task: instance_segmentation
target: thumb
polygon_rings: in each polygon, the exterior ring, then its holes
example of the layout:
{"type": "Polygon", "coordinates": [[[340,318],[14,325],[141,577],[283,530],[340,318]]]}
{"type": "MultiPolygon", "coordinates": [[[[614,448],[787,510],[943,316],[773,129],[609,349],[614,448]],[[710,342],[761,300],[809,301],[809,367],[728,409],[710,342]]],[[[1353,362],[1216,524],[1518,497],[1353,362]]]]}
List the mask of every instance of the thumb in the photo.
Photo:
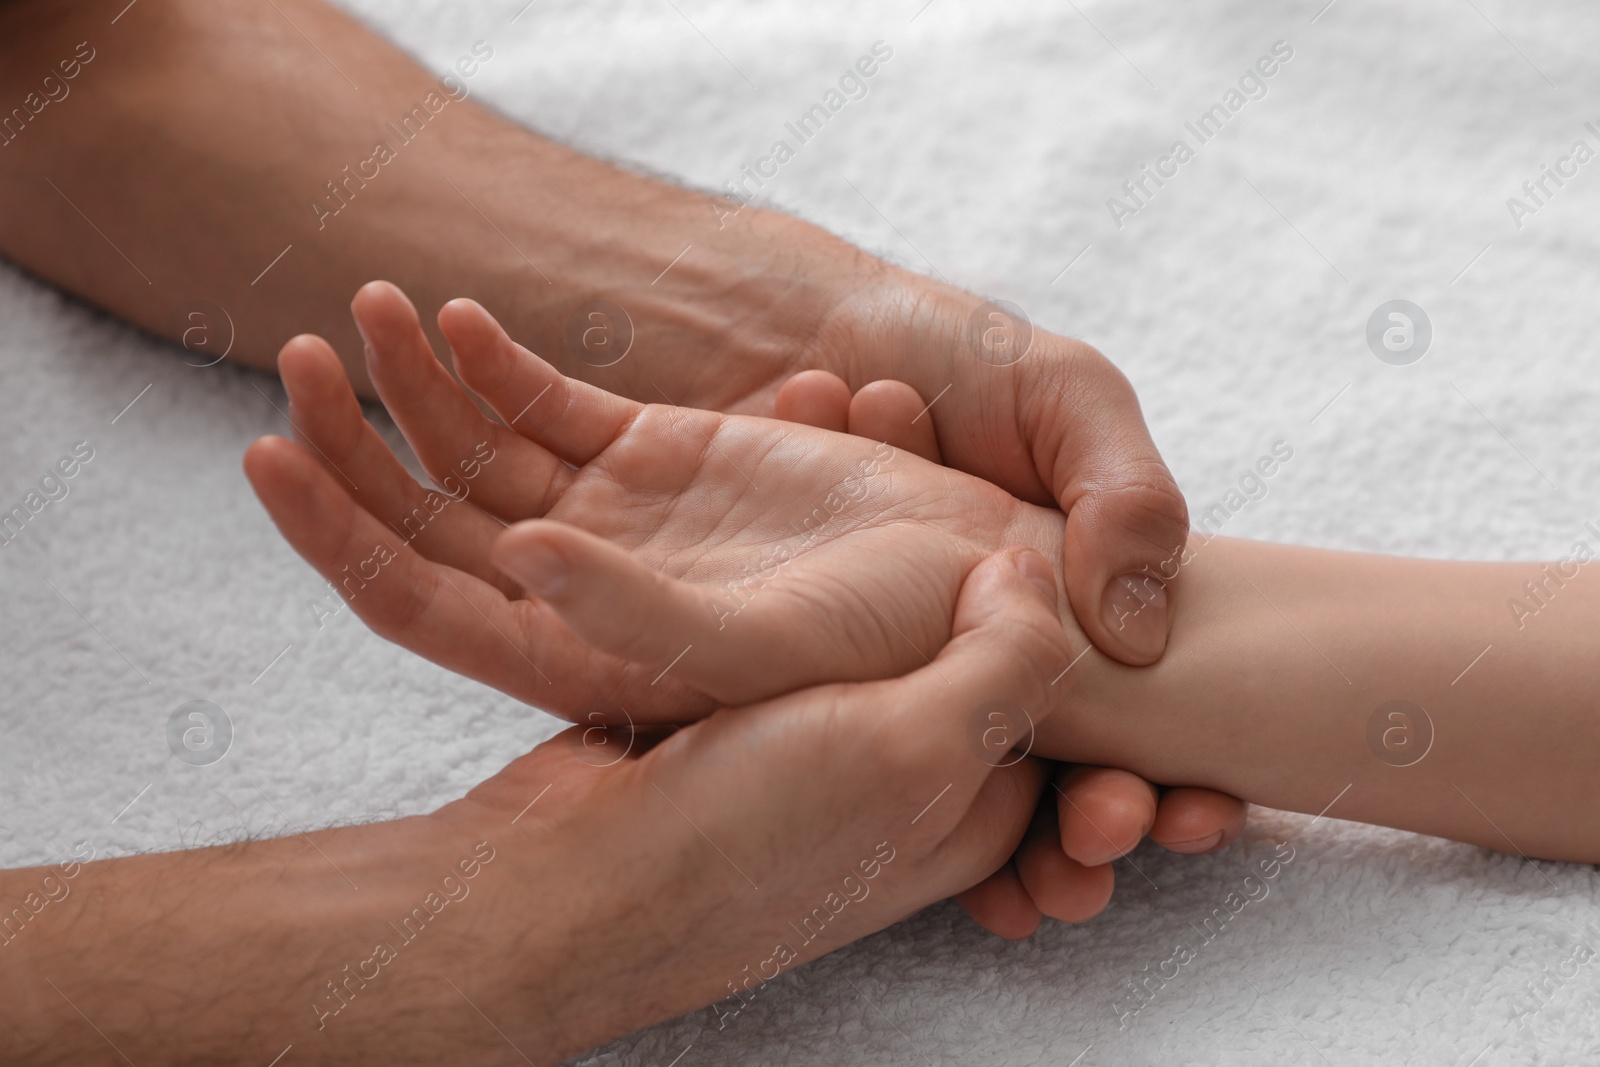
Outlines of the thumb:
{"type": "Polygon", "coordinates": [[[897,747],[932,778],[950,782],[955,800],[950,813],[964,811],[994,769],[1016,765],[1031,746],[1034,730],[1062,701],[1061,687],[1052,685],[1072,660],[1074,651],[1058,615],[1052,569],[1034,550],[1010,547],[987,558],[970,573],[962,586],[953,621],[953,637],[930,664],[901,679],[879,684],[894,696],[877,704],[893,719],[893,733],[905,739],[897,747]]]}
{"type": "Polygon", "coordinates": [[[1041,470],[1067,519],[1064,542],[1065,587],[1077,621],[1098,649],[1115,659],[1136,667],[1156,662],[1165,650],[1170,620],[1170,594],[1188,534],[1188,508],[1146,427],[1135,392],[1122,373],[1091,347],[1062,340],[1072,350],[1066,359],[1041,364],[1056,380],[1032,383],[1024,397],[1039,453],[1048,458],[1049,470],[1041,470]]]}

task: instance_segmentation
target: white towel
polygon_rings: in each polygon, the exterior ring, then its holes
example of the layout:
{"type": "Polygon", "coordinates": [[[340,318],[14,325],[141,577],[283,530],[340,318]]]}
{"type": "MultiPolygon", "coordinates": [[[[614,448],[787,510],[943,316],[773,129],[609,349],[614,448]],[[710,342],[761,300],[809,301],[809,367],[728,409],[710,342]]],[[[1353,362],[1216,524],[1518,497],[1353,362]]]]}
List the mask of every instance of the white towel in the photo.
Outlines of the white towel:
{"type": "MultiPolygon", "coordinates": [[[[1274,4],[918,0],[866,6],[814,0],[536,3],[427,0],[360,0],[360,13],[441,71],[480,39],[495,49],[473,91],[557,138],[712,189],[738,179],[879,40],[893,54],[759,194],[902,264],[1017,303],[1041,325],[1090,340],[1126,370],[1141,394],[1154,434],[1199,514],[1279,439],[1296,453],[1260,498],[1227,517],[1230,535],[1446,557],[1553,559],[1600,510],[1595,439],[1598,161],[1533,201],[1520,189],[1582,140],[1600,150],[1592,48],[1600,14],[1575,0],[1529,7],[1502,0],[1274,4]],[[1434,334],[1421,362],[1397,367],[1378,360],[1365,339],[1368,315],[1392,298],[1421,306],[1434,334]],[[1281,41],[1272,76],[1239,83],[1281,41]],[[1171,175],[1127,197],[1147,164],[1171,175]],[[1189,131],[1215,104],[1207,137],[1189,131]]],[[[206,369],[8,269],[0,269],[0,509],[20,501],[81,441],[94,454],[0,555],[5,703],[0,863],[46,863],[85,841],[107,856],[432,809],[555,730],[556,721],[375,639],[346,611],[317,628],[318,578],[281,542],[238,471],[248,441],[285,427],[277,384],[227,367],[206,369]],[[235,730],[230,754],[210,767],[180,764],[165,743],[171,713],[196,698],[224,707],[235,730]]],[[[1576,958],[1600,943],[1593,871],[1343,823],[1257,811],[1244,841],[1216,857],[1178,858],[1148,847],[1117,865],[1118,895],[1101,918],[1006,945],[943,905],[774,982],[724,1031],[703,1011],[621,1040],[583,1063],[730,1064],[1571,1063],[1591,1060],[1600,1040],[1596,963],[1576,958]],[[1279,840],[1295,858],[1207,944],[1197,930],[1279,840]]]]}

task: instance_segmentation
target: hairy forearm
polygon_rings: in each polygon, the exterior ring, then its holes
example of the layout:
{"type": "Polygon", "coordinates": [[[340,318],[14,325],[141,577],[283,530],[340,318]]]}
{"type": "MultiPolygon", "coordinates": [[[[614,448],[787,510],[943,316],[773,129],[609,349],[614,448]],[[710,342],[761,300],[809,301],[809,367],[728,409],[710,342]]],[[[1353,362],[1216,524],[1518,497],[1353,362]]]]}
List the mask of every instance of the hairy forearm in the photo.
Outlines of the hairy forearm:
{"type": "Polygon", "coordinates": [[[1592,783],[1600,733],[1592,699],[1600,680],[1594,635],[1600,632],[1600,588],[1587,588],[1597,579],[1570,563],[1567,578],[1538,564],[1451,563],[1336,552],[1196,536],[1178,588],[1171,643],[1159,665],[1128,669],[1091,651],[1073,671],[1064,714],[1052,722],[1040,746],[1046,753],[1127,768],[1158,782],[1212,787],[1267,806],[1387,825],[1545,858],[1600,861],[1600,809],[1592,783]]]}
{"type": "MultiPolygon", "coordinates": [[[[457,296],[474,296],[501,317],[513,334],[568,371],[625,393],[648,392],[637,358],[605,370],[573,355],[568,329],[598,297],[624,308],[637,347],[656,365],[736,352],[758,363],[792,357],[832,307],[879,265],[812,227],[753,208],[724,219],[711,197],[627,172],[561,147],[479,106],[472,76],[428,72],[350,17],[316,0],[256,4],[233,0],[144,0],[112,24],[104,5],[31,1],[0,6],[0,89],[6,106],[34,101],[0,138],[0,196],[19,208],[0,215],[0,253],[92,303],[165,337],[190,336],[208,358],[226,334],[234,360],[269,368],[281,343],[300,331],[323,334],[343,353],[360,353],[346,305],[360,284],[379,276],[398,282],[426,310],[457,296]],[[93,58],[64,74],[80,43],[93,58]],[[393,158],[377,162],[380,142],[393,158]]],[[[772,376],[725,367],[720,399],[733,404],[772,376]]],[[[462,57],[480,79],[492,41],[462,57]]],[[[355,358],[351,373],[366,390],[365,370],[355,358]]]]}
{"type": "Polygon", "coordinates": [[[208,849],[0,873],[0,902],[5,908],[0,959],[0,1061],[31,1064],[271,1062],[292,1045],[292,1063],[408,1063],[520,1061],[479,1011],[496,1020],[531,1057],[552,1051],[544,1012],[561,1006],[554,985],[530,985],[531,961],[548,962],[564,952],[560,933],[519,902],[558,887],[532,882],[514,867],[518,855],[540,846],[522,830],[505,826],[481,838],[482,827],[447,826],[432,816],[208,849]]]}

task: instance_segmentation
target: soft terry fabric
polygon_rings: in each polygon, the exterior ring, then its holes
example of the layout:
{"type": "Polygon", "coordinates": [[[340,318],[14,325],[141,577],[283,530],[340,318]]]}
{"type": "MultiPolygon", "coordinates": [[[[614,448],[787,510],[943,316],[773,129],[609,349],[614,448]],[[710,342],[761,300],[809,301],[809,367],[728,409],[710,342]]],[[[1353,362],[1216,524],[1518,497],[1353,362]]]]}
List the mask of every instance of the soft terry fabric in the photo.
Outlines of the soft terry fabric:
{"type": "MultiPolygon", "coordinates": [[[[1040,324],[1089,339],[1124,368],[1197,515],[1223,501],[1227,534],[1445,557],[1554,559],[1600,514],[1595,449],[1598,162],[1560,164],[1579,139],[1600,150],[1592,44],[1600,19],[1592,5],[1430,2],[1193,3],[898,0],[892,4],[575,2],[360,0],[359,12],[442,71],[481,39],[495,50],[471,83],[483,100],[580,147],[718,189],[788,140],[795,152],[756,193],[908,266],[1020,304],[1040,324]],[[1424,307],[1435,335],[1421,363],[1391,367],[1368,350],[1367,316],[1391,298],[1424,307]],[[881,41],[893,53],[803,146],[788,128],[881,41]],[[1256,500],[1228,509],[1228,490],[1279,440],[1294,451],[1256,500]],[[1546,164],[1577,172],[1533,201],[1521,188],[1546,164]],[[1171,175],[1128,198],[1146,164],[1171,175]],[[1213,105],[1211,137],[1188,131],[1213,105]],[[1182,137],[1193,157],[1161,163],[1182,137]]],[[[265,377],[185,366],[178,352],[90,312],[11,269],[0,270],[0,503],[9,509],[82,440],[94,455],[0,556],[5,704],[0,862],[49,862],[87,840],[102,856],[431,809],[551,733],[556,722],[375,639],[346,611],[317,625],[321,584],[278,538],[239,474],[239,454],[255,435],[284,429],[281,391],[265,377]],[[168,753],[168,716],[191,698],[226,707],[236,728],[232,752],[213,767],[186,767],[168,753]]],[[[1575,1063],[1600,1046],[1597,882],[1591,870],[1338,823],[1337,807],[1322,821],[1258,812],[1244,841],[1219,856],[1184,860],[1147,847],[1118,865],[1118,895],[1105,916],[1012,945],[985,936],[945,905],[779,980],[722,1031],[704,1011],[617,1042],[585,1063],[712,1064],[1575,1063]],[[1282,840],[1294,853],[1271,880],[1244,883],[1282,840]],[[1218,906],[1232,916],[1208,943],[1199,933],[1218,906]],[[1145,1000],[1131,1000],[1126,981],[1149,975],[1145,1000]]]]}

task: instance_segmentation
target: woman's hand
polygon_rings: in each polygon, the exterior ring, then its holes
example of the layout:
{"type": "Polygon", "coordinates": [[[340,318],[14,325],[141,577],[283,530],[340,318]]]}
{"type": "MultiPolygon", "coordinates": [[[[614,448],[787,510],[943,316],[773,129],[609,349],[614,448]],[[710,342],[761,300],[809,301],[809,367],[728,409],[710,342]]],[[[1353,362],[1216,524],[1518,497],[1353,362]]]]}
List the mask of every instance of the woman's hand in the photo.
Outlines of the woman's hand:
{"type": "Polygon", "coordinates": [[[948,640],[951,614],[962,579],[979,560],[1006,544],[1023,543],[1058,561],[1064,520],[1056,510],[1025,504],[990,483],[857,438],[765,419],[633,402],[567,378],[515,342],[473,301],[453,301],[439,313],[461,379],[504,420],[487,418],[434,357],[410,303],[394,287],[374,282],[354,301],[372,379],[427,471],[453,497],[419,486],[365,421],[334,352],[317,337],[294,338],[279,360],[301,448],[277,438],[257,442],[246,456],[246,472],[285,536],[375,631],[449,668],[555,712],[585,720],[599,697],[611,702],[612,722],[690,722],[721,704],[750,702],[818,683],[894,677],[923,664],[948,640]],[[651,595],[623,614],[609,604],[617,586],[648,575],[651,595]]]}

